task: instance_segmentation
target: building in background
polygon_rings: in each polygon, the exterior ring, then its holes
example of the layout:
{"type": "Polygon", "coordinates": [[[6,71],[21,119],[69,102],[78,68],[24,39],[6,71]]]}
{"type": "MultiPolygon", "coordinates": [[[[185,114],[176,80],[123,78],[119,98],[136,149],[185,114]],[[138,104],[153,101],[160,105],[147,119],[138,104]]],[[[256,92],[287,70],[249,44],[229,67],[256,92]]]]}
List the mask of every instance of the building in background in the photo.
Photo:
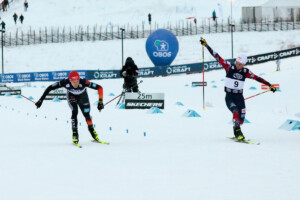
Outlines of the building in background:
{"type": "Polygon", "coordinates": [[[270,0],[267,2],[259,6],[249,7],[242,7],[242,23],[251,23],[272,22],[300,22],[300,0],[270,0]]]}

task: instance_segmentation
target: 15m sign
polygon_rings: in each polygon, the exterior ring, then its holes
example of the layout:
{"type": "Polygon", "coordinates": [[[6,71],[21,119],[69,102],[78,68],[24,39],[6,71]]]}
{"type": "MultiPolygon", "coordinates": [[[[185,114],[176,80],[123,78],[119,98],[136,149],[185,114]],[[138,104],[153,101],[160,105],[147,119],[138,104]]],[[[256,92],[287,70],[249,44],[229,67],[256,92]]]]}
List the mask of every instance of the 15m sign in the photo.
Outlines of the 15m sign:
{"type": "Polygon", "coordinates": [[[156,108],[164,109],[164,93],[125,93],[125,109],[148,109],[152,107],[158,107],[156,108]]]}

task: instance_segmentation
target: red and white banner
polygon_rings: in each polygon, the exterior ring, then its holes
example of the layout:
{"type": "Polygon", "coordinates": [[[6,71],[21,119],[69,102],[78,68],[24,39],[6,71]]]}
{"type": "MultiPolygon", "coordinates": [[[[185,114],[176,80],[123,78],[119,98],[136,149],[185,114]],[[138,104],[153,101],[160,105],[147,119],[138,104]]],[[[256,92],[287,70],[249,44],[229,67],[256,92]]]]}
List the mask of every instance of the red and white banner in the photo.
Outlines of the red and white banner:
{"type": "MultiPolygon", "coordinates": [[[[269,90],[269,86],[268,85],[264,85],[264,83],[261,87],[262,90],[269,90]]],[[[276,89],[280,89],[280,85],[278,84],[272,84],[272,87],[273,85],[276,89]]]]}

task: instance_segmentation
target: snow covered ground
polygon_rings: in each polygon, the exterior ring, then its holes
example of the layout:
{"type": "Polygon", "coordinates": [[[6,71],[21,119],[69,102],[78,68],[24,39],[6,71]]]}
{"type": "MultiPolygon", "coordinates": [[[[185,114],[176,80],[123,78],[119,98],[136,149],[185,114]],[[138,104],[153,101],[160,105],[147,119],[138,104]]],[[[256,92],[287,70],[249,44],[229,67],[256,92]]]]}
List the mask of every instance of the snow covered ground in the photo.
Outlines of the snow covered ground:
{"type": "MultiPolygon", "coordinates": [[[[41,108],[37,110],[32,102],[12,96],[0,96],[0,199],[7,200],[64,200],[68,199],[143,200],[163,199],[248,200],[256,199],[271,200],[293,200],[299,198],[298,186],[300,161],[298,153],[300,149],[300,131],[290,132],[278,129],[287,119],[300,120],[299,70],[300,56],[282,60],[281,71],[275,73],[275,61],[249,67],[253,72],[274,84],[280,84],[281,92],[263,94],[246,101],[247,111],[246,119],[252,122],[242,127],[245,137],[262,144],[258,146],[231,142],[225,136],[232,136],[231,114],[225,106],[223,86],[224,70],[210,72],[205,74],[208,85],[205,90],[206,111],[202,109],[202,88],[191,87],[191,81],[202,81],[202,74],[185,75],[154,78],[145,78],[140,86],[142,92],[164,92],[166,106],[162,114],[148,114],[146,110],[121,110],[115,108],[115,102],[108,104],[100,114],[94,105],[98,97],[96,91],[88,90],[92,107],[91,114],[100,138],[111,143],[109,146],[92,143],[83,116],[79,113],[79,129],[81,149],[72,145],[70,120],[71,112],[66,102],[44,102],[41,108]],[[190,108],[200,113],[201,118],[186,118],[182,116],[190,108]],[[183,102],[184,106],[175,105],[177,101],[183,102]]],[[[147,2],[134,0],[118,1],[86,0],[87,4],[73,0],[63,0],[57,5],[58,0],[37,1],[31,0],[29,4],[29,10],[25,15],[25,25],[21,28],[64,25],[71,26],[130,22],[138,24],[147,19],[147,14],[151,11],[154,20],[162,18],[168,21],[175,21],[192,14],[198,17],[210,16],[217,3],[224,4],[224,17],[228,17],[228,0],[212,0],[208,2],[189,0],[174,0],[169,8],[169,1],[154,0],[147,2]],[[188,13],[192,6],[197,7],[197,13],[188,13]],[[176,6],[180,6],[180,13],[174,13],[176,6]]],[[[8,48],[4,48],[5,62],[5,72],[24,72],[87,69],[119,69],[121,61],[121,42],[116,41],[39,45],[8,48]]],[[[299,31],[288,32],[248,33],[234,33],[235,55],[240,52],[251,55],[300,46],[299,31]]],[[[180,49],[178,56],[173,64],[193,63],[201,61],[201,48],[198,35],[189,37],[179,37],[180,49]]],[[[139,67],[153,66],[145,52],[145,39],[125,41],[125,57],[132,56],[139,67]]],[[[210,45],[225,58],[231,58],[230,34],[218,34],[204,35],[210,45]]],[[[112,97],[109,93],[119,94],[122,89],[122,79],[95,81],[104,87],[104,102],[108,102],[112,97]]],[[[22,94],[37,101],[49,83],[32,83],[31,88],[20,84],[8,84],[11,86],[22,85],[22,94]]],[[[5,14],[1,13],[1,18],[6,21],[8,31],[16,28],[12,21],[12,14],[23,12],[23,1],[16,0],[5,14]]],[[[259,83],[248,79],[245,84],[245,97],[261,92],[259,83]],[[249,90],[254,86],[257,90],[249,90]]],[[[241,5],[250,1],[238,0],[234,4],[234,11],[239,10],[241,5]]],[[[206,50],[204,60],[213,60],[206,50]]],[[[252,3],[265,1],[257,0],[252,3]]]]}
{"type": "MultiPolygon", "coordinates": [[[[252,123],[243,125],[243,130],[247,138],[261,142],[259,146],[235,143],[225,138],[232,135],[231,115],[225,105],[223,87],[224,70],[206,73],[207,84],[206,95],[207,111],[202,111],[202,88],[191,88],[191,82],[201,80],[201,74],[145,79],[140,88],[143,92],[165,92],[166,109],[163,114],[147,114],[145,110],[119,110],[114,107],[115,102],[108,105],[101,113],[97,112],[95,104],[92,109],[93,120],[102,139],[112,143],[108,146],[89,142],[90,136],[81,114],[79,118],[81,125],[79,129],[82,150],[71,144],[70,111],[66,102],[45,102],[38,111],[30,101],[13,97],[0,97],[1,128],[0,169],[0,187],[1,199],[8,200],[20,199],[27,200],[54,199],[104,199],[108,200],[131,199],[173,199],[248,200],[252,199],[293,200],[299,197],[298,187],[300,160],[298,155],[300,139],[299,132],[288,132],[277,128],[288,119],[300,120],[295,114],[299,113],[300,96],[298,92],[300,70],[298,65],[300,58],[292,58],[282,61],[282,71],[274,72],[275,66],[274,62],[253,66],[249,69],[272,83],[280,83],[282,91],[274,94],[269,93],[247,100],[247,119],[252,123]],[[202,118],[186,118],[181,115],[188,109],[195,109],[202,118]],[[176,105],[177,100],[186,105],[182,107],[176,105]]],[[[111,99],[107,94],[112,93],[117,95],[121,90],[122,79],[96,81],[104,87],[104,101],[111,99]]],[[[32,87],[22,87],[23,95],[32,97],[36,100],[40,97],[47,83],[33,83],[32,87]]],[[[246,80],[245,97],[261,92],[260,84],[252,80],[246,80]],[[248,90],[252,86],[256,86],[257,90],[248,90]]],[[[89,90],[91,104],[97,101],[96,91],[89,90]]]]}
{"type": "MultiPolygon", "coordinates": [[[[46,71],[84,69],[90,70],[121,69],[121,40],[114,40],[112,41],[82,42],[78,42],[59,44],[37,45],[8,48],[4,48],[5,68],[5,73],[29,72],[46,71]]],[[[286,32],[252,32],[234,33],[234,57],[239,53],[244,53],[250,56],[284,49],[293,48],[300,45],[300,31],[290,31],[286,32]]],[[[176,58],[172,64],[184,64],[202,62],[202,48],[199,42],[200,35],[195,36],[178,37],[179,43],[179,52],[176,58]]],[[[139,39],[135,40],[124,40],[124,57],[131,56],[139,67],[151,67],[153,65],[147,54],[145,49],[146,39],[139,39]]],[[[214,50],[218,52],[224,59],[231,58],[231,36],[227,33],[215,34],[202,35],[208,42],[214,50]]],[[[205,54],[205,61],[214,60],[207,51],[205,54]]]]}

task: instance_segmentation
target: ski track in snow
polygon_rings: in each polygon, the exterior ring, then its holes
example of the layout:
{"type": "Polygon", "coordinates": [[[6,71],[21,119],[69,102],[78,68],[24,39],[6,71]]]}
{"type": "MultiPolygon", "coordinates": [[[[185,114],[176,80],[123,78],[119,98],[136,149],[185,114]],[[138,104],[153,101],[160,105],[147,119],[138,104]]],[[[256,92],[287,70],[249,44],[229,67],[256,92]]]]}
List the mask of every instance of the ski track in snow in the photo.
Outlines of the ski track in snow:
{"type": "MultiPolygon", "coordinates": [[[[165,92],[166,109],[163,114],[147,114],[145,110],[120,110],[113,107],[116,102],[110,103],[100,114],[93,104],[91,114],[100,138],[111,143],[109,146],[92,143],[83,116],[79,113],[79,131],[82,150],[71,145],[71,138],[70,111],[66,102],[57,103],[45,101],[38,111],[32,103],[24,99],[18,99],[14,97],[0,97],[1,127],[2,144],[0,150],[1,163],[0,172],[0,190],[2,198],[6,200],[15,199],[99,199],[99,195],[104,199],[241,199],[284,199],[294,199],[298,195],[296,188],[300,176],[297,169],[300,165],[298,153],[300,139],[299,132],[288,132],[277,128],[288,119],[295,119],[295,114],[299,112],[298,108],[300,97],[297,91],[299,72],[297,65],[299,58],[291,58],[282,61],[282,71],[274,72],[276,63],[272,62],[249,67],[256,74],[265,73],[264,78],[272,83],[280,83],[282,92],[265,94],[246,101],[247,111],[246,118],[252,123],[242,126],[245,137],[262,143],[258,146],[235,143],[225,138],[232,135],[231,114],[225,106],[223,86],[224,70],[205,73],[208,84],[206,91],[206,103],[212,106],[202,110],[202,87],[192,88],[190,83],[201,79],[201,74],[154,78],[146,78],[139,88],[144,92],[165,92]],[[193,109],[200,114],[202,118],[185,118],[181,115],[188,109],[193,109]],[[181,107],[174,104],[180,100],[185,106],[181,107]],[[214,84],[218,88],[211,88],[214,84]]],[[[121,91],[122,79],[95,81],[104,87],[104,102],[112,98],[107,95],[112,92],[117,95],[121,91]]],[[[37,100],[49,83],[33,83],[31,87],[22,87],[23,96],[31,96],[37,100]]],[[[260,92],[260,84],[252,80],[247,80],[245,86],[245,97],[260,92]],[[248,90],[252,86],[256,86],[257,90],[248,90]]],[[[91,105],[97,101],[97,91],[88,89],[91,105]]]]}

